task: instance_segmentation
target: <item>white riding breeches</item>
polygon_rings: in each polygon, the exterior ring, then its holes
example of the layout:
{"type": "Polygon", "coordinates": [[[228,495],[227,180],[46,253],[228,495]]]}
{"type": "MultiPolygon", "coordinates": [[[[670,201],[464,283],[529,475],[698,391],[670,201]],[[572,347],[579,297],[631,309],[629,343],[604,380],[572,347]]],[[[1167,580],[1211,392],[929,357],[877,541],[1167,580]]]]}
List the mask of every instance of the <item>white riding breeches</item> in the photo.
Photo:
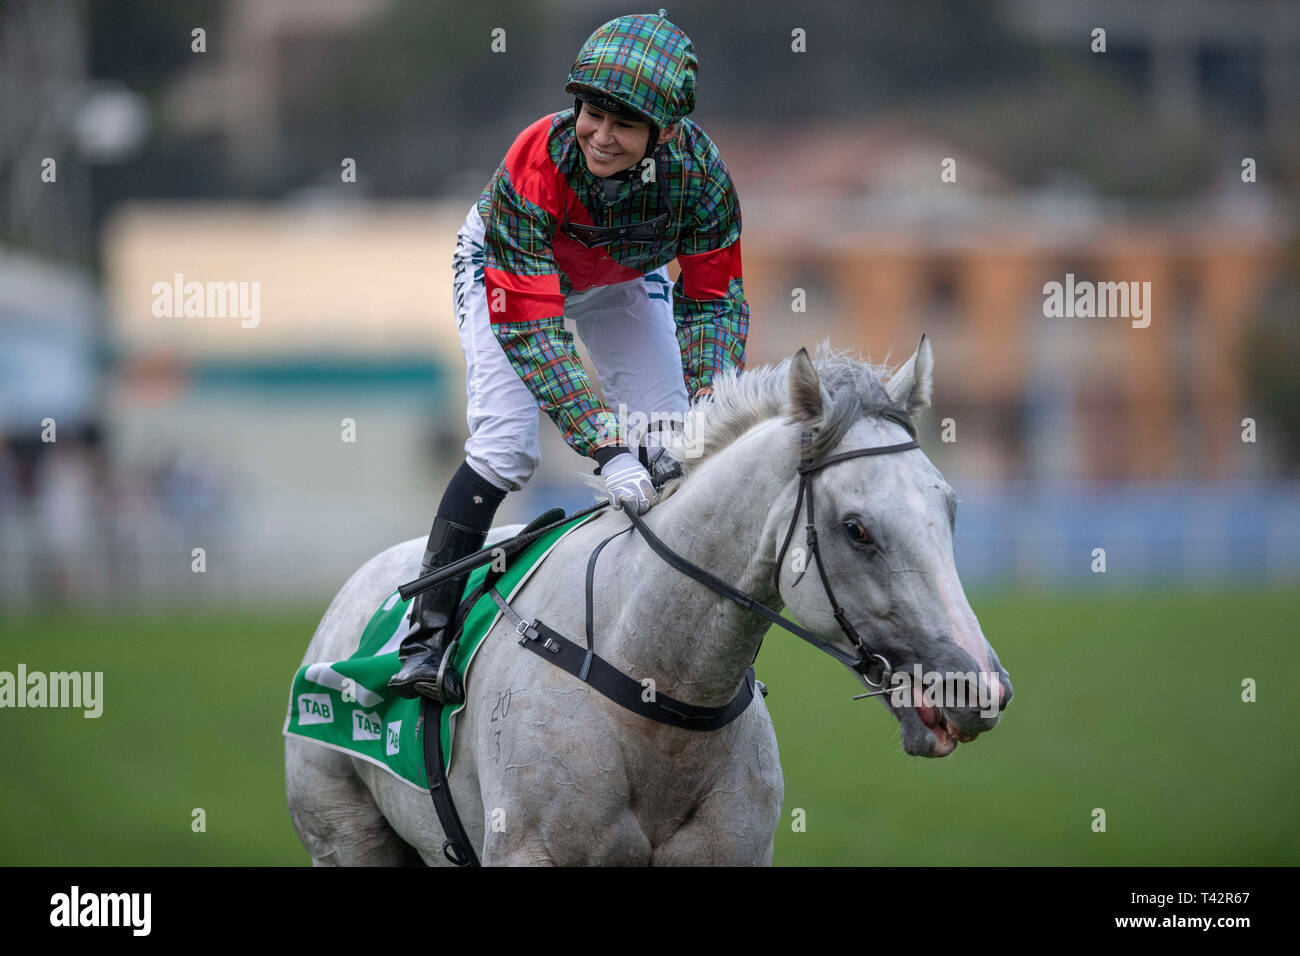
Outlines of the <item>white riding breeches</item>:
{"type": "MultiPolygon", "coordinates": [[[[467,422],[470,435],[464,446],[467,462],[485,479],[505,491],[522,489],[539,464],[538,403],[504,352],[491,327],[483,273],[484,225],[475,203],[458,235],[453,262],[453,305],[466,364],[467,422]]],[[[592,359],[605,402],[620,419],[625,413],[633,425],[664,415],[683,415],[689,406],[673,315],[672,286],[665,266],[634,280],[566,295],[565,310],[592,359]]]]}

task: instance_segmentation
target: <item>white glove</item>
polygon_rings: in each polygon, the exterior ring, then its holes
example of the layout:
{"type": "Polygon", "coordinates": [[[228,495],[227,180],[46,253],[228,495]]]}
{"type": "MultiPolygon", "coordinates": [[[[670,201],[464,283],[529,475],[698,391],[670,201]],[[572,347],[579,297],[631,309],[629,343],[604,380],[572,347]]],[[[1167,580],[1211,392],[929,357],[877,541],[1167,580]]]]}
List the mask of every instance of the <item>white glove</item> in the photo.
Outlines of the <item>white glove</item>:
{"type": "Polygon", "coordinates": [[[649,473],[631,453],[627,452],[618,455],[608,461],[601,469],[600,473],[609,492],[610,503],[616,508],[622,508],[628,503],[634,505],[638,514],[643,514],[651,508],[657,496],[649,473]]]}

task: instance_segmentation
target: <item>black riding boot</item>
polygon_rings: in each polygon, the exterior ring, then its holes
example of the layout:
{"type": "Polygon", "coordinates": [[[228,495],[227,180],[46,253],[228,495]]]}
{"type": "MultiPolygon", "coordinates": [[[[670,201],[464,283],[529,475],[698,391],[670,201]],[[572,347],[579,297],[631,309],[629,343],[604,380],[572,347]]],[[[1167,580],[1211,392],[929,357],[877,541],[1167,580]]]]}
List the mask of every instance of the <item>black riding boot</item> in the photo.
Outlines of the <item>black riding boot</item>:
{"type": "MultiPolygon", "coordinates": [[[[460,703],[464,698],[464,690],[458,677],[450,667],[443,670],[449,626],[461,600],[468,573],[438,584],[417,595],[413,601],[411,615],[412,629],[404,639],[399,650],[401,668],[387,685],[403,697],[412,698],[423,695],[446,704],[460,703]]],[[[478,550],[482,547],[486,534],[439,517],[435,519],[421,567],[421,576],[478,550]]]]}

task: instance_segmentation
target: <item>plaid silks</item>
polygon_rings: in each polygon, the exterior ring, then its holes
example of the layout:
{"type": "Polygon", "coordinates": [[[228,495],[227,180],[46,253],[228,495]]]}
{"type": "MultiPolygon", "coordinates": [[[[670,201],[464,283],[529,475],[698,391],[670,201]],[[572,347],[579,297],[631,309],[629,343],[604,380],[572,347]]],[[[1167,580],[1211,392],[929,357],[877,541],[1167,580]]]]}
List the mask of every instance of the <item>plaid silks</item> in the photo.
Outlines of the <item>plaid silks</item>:
{"type": "Polygon", "coordinates": [[[740,250],[741,212],[731,176],[715,145],[692,120],[682,119],[678,136],[655,151],[655,175],[663,177],[671,220],[660,244],[642,244],[618,241],[591,250],[557,231],[563,209],[569,221],[609,226],[647,220],[659,210],[658,184],[634,178],[611,207],[597,199],[597,179],[588,170],[575,136],[572,109],[539,119],[522,132],[478,200],[485,226],[483,271],[492,326],[507,356],[572,448],[586,456],[599,444],[624,437],[615,430],[602,432],[599,425],[613,414],[599,402],[562,321],[565,296],[576,291],[635,279],[677,258],[682,271],[674,288],[674,315],[688,395],[693,396],[721,370],[734,365],[743,368],[749,309],[744,297],[740,250]]]}
{"type": "Polygon", "coordinates": [[[621,438],[616,416],[597,396],[577,354],[572,335],[564,326],[560,317],[494,324],[494,330],[505,352],[538,402],[540,408],[554,421],[569,444],[582,455],[589,456],[594,448],[612,438],[621,438]]]}
{"type": "Polygon", "coordinates": [[[564,91],[572,94],[582,87],[594,89],[612,96],[663,128],[671,125],[694,111],[698,62],[691,41],[678,27],[658,15],[641,14],[620,17],[606,23],[589,37],[573,63],[564,91]]]}
{"type": "Polygon", "coordinates": [[[739,302],[740,308],[716,311],[714,307],[719,300],[702,300],[686,298],[681,276],[674,287],[674,312],[677,340],[682,353],[684,374],[688,396],[695,396],[700,389],[711,385],[714,375],[731,366],[743,369],[749,316],[749,308],[743,297],[740,278],[730,280],[728,302],[739,302]]]}

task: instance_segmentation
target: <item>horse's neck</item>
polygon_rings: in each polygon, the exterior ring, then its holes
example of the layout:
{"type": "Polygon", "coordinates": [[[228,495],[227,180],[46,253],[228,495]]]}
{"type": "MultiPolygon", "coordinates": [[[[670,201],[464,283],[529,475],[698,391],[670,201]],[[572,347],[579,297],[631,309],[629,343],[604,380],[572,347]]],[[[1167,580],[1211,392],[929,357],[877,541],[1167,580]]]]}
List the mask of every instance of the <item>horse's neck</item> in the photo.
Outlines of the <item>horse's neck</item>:
{"type": "MultiPolygon", "coordinates": [[[[653,676],[657,691],[693,704],[712,707],[727,702],[736,693],[769,625],[762,617],[744,609],[665,563],[634,530],[630,535],[615,587],[619,590],[618,653],[639,681],[653,676]]],[[[780,423],[771,421],[752,430],[695,473],[674,494],[647,515],[647,523],[672,551],[770,606],[778,598],[770,582],[776,547],[768,518],[771,506],[793,474],[794,452],[780,423]]]]}

